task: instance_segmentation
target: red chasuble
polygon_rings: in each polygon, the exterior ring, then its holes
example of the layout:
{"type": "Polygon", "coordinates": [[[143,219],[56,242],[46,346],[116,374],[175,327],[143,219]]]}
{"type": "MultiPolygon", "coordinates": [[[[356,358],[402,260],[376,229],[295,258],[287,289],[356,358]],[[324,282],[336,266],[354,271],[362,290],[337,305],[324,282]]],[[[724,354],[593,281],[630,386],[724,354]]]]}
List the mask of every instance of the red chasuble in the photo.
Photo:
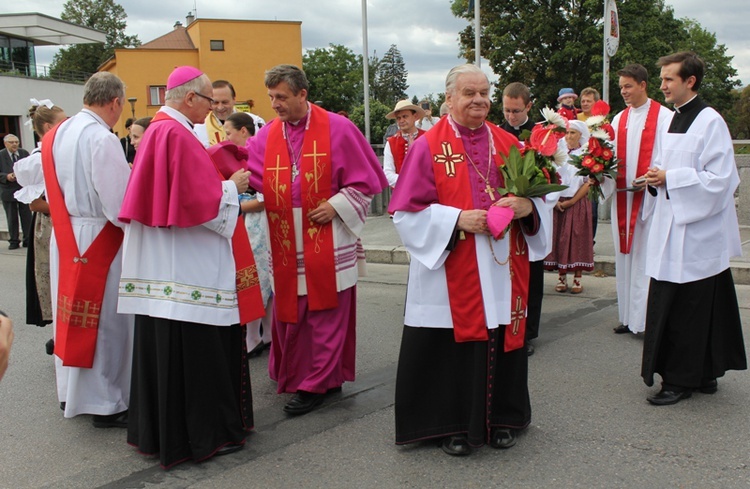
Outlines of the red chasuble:
{"type": "MultiPolygon", "coordinates": [[[[446,277],[453,324],[454,336],[457,342],[486,341],[488,336],[475,244],[475,240],[488,238],[464,232],[464,237],[460,239],[445,261],[446,277]]],[[[427,139],[433,158],[433,168],[439,203],[466,210],[475,209],[470,189],[469,170],[462,141],[445,118],[423,136],[427,139]]],[[[511,297],[512,302],[511,321],[505,332],[505,351],[515,350],[524,345],[529,273],[528,256],[525,240],[517,222],[513,222],[510,235],[511,297]]],[[[495,151],[492,163],[499,167],[502,163],[502,154],[506,155],[511,145],[518,144],[516,138],[494,125],[485,123],[490,128],[495,151]]]]}
{"type": "Polygon", "coordinates": [[[55,353],[62,361],[64,366],[86,368],[91,368],[93,364],[98,333],[98,327],[109,269],[120,248],[123,238],[123,231],[108,221],[84,254],[80,253],[56,173],[52,150],[56,133],[61,124],[59,124],[43,138],[42,161],[48,200],[53,227],[59,251],[58,295],[55,328],[55,353]]]}
{"type": "MultiPolygon", "coordinates": [[[[328,112],[310,103],[309,126],[305,133],[298,165],[302,203],[303,256],[309,308],[314,311],[336,308],[338,304],[333,238],[333,222],[321,225],[307,218],[307,214],[332,197],[331,145],[328,112]]],[[[283,129],[285,123],[279,121],[269,127],[264,165],[263,191],[268,219],[274,274],[276,310],[278,319],[283,322],[296,323],[298,319],[297,309],[298,291],[298,264],[292,206],[292,165],[283,129]]]]}
{"type": "MultiPolygon", "coordinates": [[[[617,211],[620,246],[620,253],[629,254],[632,246],[635,225],[645,192],[634,192],[630,216],[627,216],[627,197],[626,192],[617,192],[617,211]]],[[[650,164],[655,140],[657,123],[661,105],[652,99],[641,138],[637,166],[636,176],[645,174],[650,164]]],[[[626,179],[627,137],[627,122],[629,117],[630,107],[627,107],[619,119],[617,139],[617,156],[620,160],[616,183],[617,189],[624,189],[628,187],[626,179]]]]}
{"type": "MultiPolygon", "coordinates": [[[[407,141],[400,132],[395,135],[387,139],[392,154],[394,159],[395,172],[399,175],[404,160],[409,148],[408,147],[407,141]]],[[[418,128],[415,140],[427,131],[418,128]]]]}

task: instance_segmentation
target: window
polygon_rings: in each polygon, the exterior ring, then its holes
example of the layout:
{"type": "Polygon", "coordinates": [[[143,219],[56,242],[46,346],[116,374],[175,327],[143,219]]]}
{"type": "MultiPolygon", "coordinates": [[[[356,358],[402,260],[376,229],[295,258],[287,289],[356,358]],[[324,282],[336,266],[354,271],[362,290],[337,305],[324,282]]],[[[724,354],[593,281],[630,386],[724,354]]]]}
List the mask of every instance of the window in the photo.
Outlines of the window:
{"type": "Polygon", "coordinates": [[[166,86],[149,86],[149,105],[164,105],[165,101],[165,96],[166,86]]]}
{"type": "Polygon", "coordinates": [[[222,40],[210,40],[210,50],[213,51],[224,51],[224,41],[222,40]]]}

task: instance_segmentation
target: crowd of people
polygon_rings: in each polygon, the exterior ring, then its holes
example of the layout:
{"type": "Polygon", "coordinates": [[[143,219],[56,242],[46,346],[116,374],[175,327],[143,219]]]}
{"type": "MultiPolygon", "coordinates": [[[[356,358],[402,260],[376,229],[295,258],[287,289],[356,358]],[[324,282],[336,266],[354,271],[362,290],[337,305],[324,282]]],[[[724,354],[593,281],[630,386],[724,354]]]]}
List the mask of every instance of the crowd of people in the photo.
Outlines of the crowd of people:
{"type": "MultiPolygon", "coordinates": [[[[588,187],[601,183],[579,174],[569,159],[587,152],[598,91],[589,86],[578,96],[572,88],[560,89],[558,113],[567,121],[559,146],[569,157],[557,170],[565,189],[539,198],[502,194],[506,183],[500,168],[513,147],[523,150],[533,127],[531,91],[522,83],[510,83],[502,92],[503,125],[488,122],[491,87],[486,75],[475,65],[459,65],[448,72],[441,117],[431,117],[431,107],[400,100],[386,117],[396,121],[396,131],[386,139],[382,166],[368,142],[348,119],[309,102],[309,83],[301,68],[281,64],[265,72],[265,83],[276,118],[267,123],[256,115],[236,111],[234,86],[187,65],[175,69],[166,81],[165,105],[152,117],[128,122],[129,135],[121,140],[110,131],[123,113],[124,85],[113,73],[96,73],[85,83],[83,111],[69,118],[51,102],[35,104],[31,118],[42,143],[28,159],[17,157],[17,138],[5,141],[11,170],[0,174],[4,187],[14,182],[13,197],[34,211],[34,241],[29,243],[28,323],[41,325],[53,323],[58,400],[66,418],[90,413],[94,426],[127,428],[127,442],[168,468],[186,461],[200,461],[241,450],[255,422],[248,359],[269,350],[268,371],[280,394],[292,394],[282,410],[291,416],[308,414],[355,379],[357,280],[365,271],[361,236],[371,199],[390,185],[392,222],[411,256],[395,394],[396,444],[435,440],[447,455],[463,456],[486,444],[503,450],[512,447],[532,419],[527,367],[541,319],[545,269],[558,271],[557,292],[582,292],[581,274],[593,268],[594,227],[588,187]],[[508,219],[496,234],[488,218],[497,206],[508,219]]],[[[714,394],[725,371],[746,369],[739,310],[728,259],[741,253],[733,194],[739,182],[728,130],[720,116],[697,96],[706,66],[696,54],[683,52],[660,58],[661,89],[674,112],[647,97],[647,68],[634,63],[618,71],[620,92],[628,107],[613,119],[615,154],[621,160],[617,177],[600,184],[610,202],[617,257],[618,333],[645,333],[641,375],[648,386],[659,373],[662,389],[646,398],[653,405],[669,405],[690,397],[694,391],[714,394]]],[[[0,312],[0,379],[4,372],[13,335],[11,323],[0,312]]]]}

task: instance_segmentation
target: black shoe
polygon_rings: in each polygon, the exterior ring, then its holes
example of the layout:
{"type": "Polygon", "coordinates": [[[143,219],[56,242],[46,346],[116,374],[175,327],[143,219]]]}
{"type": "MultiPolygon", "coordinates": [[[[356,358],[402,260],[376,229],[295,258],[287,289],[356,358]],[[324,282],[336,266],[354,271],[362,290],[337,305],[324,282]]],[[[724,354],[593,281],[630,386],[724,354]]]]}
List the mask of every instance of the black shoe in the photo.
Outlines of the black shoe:
{"type": "Polygon", "coordinates": [[[662,390],[658,394],[647,397],[647,401],[653,405],[661,406],[664,405],[672,405],[678,403],[680,400],[689,398],[692,394],[692,390],[688,389],[680,391],[662,390]]]}
{"type": "Polygon", "coordinates": [[[535,350],[534,346],[529,342],[526,342],[525,345],[527,356],[531,356],[534,354],[535,350]]]}
{"type": "Polygon", "coordinates": [[[705,394],[715,394],[718,390],[718,382],[715,378],[711,380],[702,382],[700,388],[693,389],[705,394]]]}
{"type": "Polygon", "coordinates": [[[447,454],[454,456],[462,456],[469,455],[472,451],[472,450],[465,435],[453,435],[443,439],[441,443],[441,449],[447,454]]]}
{"type": "Polygon", "coordinates": [[[242,450],[245,444],[235,443],[230,443],[225,445],[219,449],[213,454],[216,456],[221,456],[230,454],[242,450]]]}
{"type": "Polygon", "coordinates": [[[516,435],[515,430],[506,428],[494,428],[491,433],[490,444],[493,448],[504,449],[510,448],[516,444],[516,435]]]}
{"type": "Polygon", "coordinates": [[[110,415],[94,415],[92,420],[94,427],[99,428],[127,428],[128,422],[128,411],[123,411],[123,412],[110,415]]]}
{"type": "Polygon", "coordinates": [[[284,412],[291,415],[300,415],[308,413],[320,405],[323,401],[325,394],[311,393],[303,391],[298,391],[292,399],[283,408],[284,412]]]}
{"type": "Polygon", "coordinates": [[[60,402],[60,409],[63,411],[65,411],[66,406],[66,402],[60,402]]]}
{"type": "Polygon", "coordinates": [[[631,332],[628,326],[622,324],[613,329],[613,330],[615,334],[622,334],[629,333],[631,332]]]}
{"type": "Polygon", "coordinates": [[[333,394],[342,392],[342,387],[340,386],[336,387],[334,387],[327,390],[326,394],[333,394]]]}
{"type": "Polygon", "coordinates": [[[247,354],[248,358],[252,358],[260,356],[267,347],[270,346],[270,342],[268,345],[262,342],[257,345],[247,354]]]}
{"type": "Polygon", "coordinates": [[[8,249],[11,250],[15,250],[20,248],[19,244],[17,243],[13,243],[9,245],[8,249]]]}
{"type": "Polygon", "coordinates": [[[29,247],[28,246],[28,241],[24,240],[22,243],[22,246],[25,248],[29,247]]]}
{"type": "Polygon", "coordinates": [[[45,343],[45,350],[48,355],[53,355],[54,353],[54,339],[51,339],[45,343]]]}

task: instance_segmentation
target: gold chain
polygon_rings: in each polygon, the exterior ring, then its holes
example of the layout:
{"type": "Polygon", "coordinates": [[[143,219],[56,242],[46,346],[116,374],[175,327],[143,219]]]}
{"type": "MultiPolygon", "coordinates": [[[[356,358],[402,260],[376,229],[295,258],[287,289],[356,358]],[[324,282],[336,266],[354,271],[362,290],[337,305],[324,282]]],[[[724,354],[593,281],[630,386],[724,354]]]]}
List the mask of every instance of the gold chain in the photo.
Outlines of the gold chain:
{"type": "Polygon", "coordinates": [[[503,266],[509,263],[510,255],[511,255],[510,248],[509,246],[509,250],[508,255],[505,261],[501,262],[498,260],[495,254],[491,236],[487,236],[489,246],[490,248],[493,259],[498,265],[503,266]]]}

